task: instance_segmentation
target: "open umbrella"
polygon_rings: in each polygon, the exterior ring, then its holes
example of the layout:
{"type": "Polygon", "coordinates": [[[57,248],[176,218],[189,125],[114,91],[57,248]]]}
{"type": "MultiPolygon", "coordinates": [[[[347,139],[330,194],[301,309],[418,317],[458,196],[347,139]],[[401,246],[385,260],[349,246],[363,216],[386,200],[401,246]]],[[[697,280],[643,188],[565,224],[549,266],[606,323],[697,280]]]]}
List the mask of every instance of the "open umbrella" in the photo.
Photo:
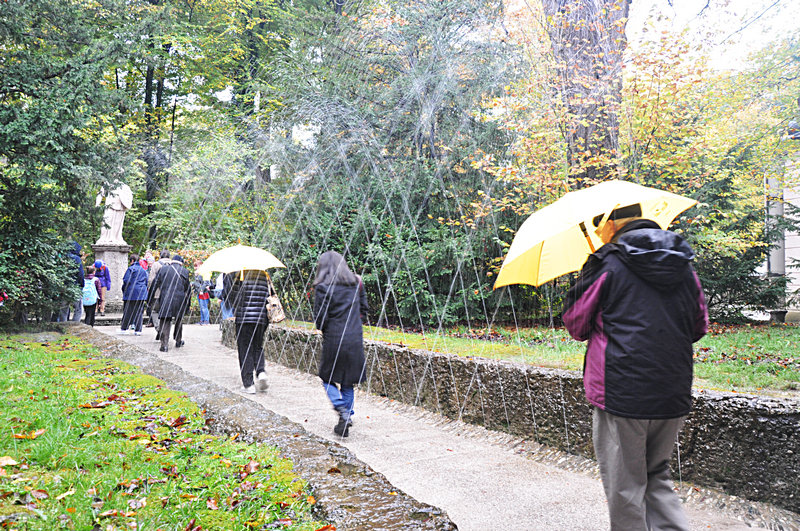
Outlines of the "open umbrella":
{"type": "Polygon", "coordinates": [[[595,232],[596,227],[604,222],[613,210],[638,205],[642,217],[653,220],[665,229],[677,215],[696,204],[695,200],[665,191],[647,187],[626,181],[612,180],[587,188],[567,193],[557,201],[533,213],[522,225],[516,234],[496,280],[494,288],[515,284],[528,284],[537,286],[565,274],[580,270],[590,253],[604,244],[595,232]]]}
{"type": "Polygon", "coordinates": [[[245,270],[264,270],[277,267],[286,267],[281,261],[268,251],[255,247],[240,245],[236,245],[218,251],[209,256],[196,272],[207,279],[211,277],[213,272],[228,273],[245,270]]]}

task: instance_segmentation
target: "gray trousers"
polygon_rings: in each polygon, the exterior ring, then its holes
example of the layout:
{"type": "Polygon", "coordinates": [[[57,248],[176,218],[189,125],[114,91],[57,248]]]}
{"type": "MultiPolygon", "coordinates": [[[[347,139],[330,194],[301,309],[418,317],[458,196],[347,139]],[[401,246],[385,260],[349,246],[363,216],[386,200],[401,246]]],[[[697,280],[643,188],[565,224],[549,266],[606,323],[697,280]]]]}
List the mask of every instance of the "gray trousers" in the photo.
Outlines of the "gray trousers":
{"type": "Polygon", "coordinates": [[[635,419],[616,416],[594,407],[593,414],[593,442],[608,503],[611,529],[622,531],[651,531],[674,530],[689,531],[688,521],[671,481],[669,463],[677,435],[686,417],[671,419],[635,419]]]}

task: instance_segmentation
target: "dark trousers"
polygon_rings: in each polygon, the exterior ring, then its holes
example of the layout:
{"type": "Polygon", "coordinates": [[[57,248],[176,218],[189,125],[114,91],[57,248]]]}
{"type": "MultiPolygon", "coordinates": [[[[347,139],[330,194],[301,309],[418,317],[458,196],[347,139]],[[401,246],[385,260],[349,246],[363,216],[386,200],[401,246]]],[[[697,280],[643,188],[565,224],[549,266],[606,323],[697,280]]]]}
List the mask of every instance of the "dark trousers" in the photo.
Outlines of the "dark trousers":
{"type": "Polygon", "coordinates": [[[97,303],[91,305],[84,305],[83,308],[85,315],[84,324],[94,327],[95,318],[95,314],[97,306],[97,303]]]}
{"type": "Polygon", "coordinates": [[[251,387],[254,383],[254,375],[264,371],[265,361],[264,363],[263,340],[265,331],[267,327],[267,324],[244,323],[236,323],[236,336],[239,361],[242,382],[245,387],[251,387]]]}
{"type": "MultiPolygon", "coordinates": [[[[162,349],[167,349],[168,347],[170,331],[173,319],[171,316],[166,318],[161,318],[159,321],[158,335],[160,340],[160,345],[162,349]]],[[[182,315],[175,320],[174,338],[177,347],[182,341],[182,315]]]]}
{"type": "Polygon", "coordinates": [[[144,300],[128,300],[123,302],[123,314],[121,326],[121,330],[126,330],[133,324],[136,332],[141,332],[142,328],[143,312],[146,301],[144,300]]]}

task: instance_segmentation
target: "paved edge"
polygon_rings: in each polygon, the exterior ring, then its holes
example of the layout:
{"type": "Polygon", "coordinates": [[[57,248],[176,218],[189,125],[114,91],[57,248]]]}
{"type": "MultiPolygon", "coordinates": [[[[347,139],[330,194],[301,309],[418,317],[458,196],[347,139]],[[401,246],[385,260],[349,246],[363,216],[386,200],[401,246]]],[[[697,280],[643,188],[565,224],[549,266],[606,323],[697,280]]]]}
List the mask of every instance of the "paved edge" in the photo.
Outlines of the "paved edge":
{"type": "Polygon", "coordinates": [[[206,416],[213,420],[209,427],[224,433],[238,433],[244,440],[278,446],[283,456],[294,462],[294,471],[309,484],[317,500],[314,506],[314,516],[331,522],[339,529],[416,529],[457,530],[456,526],[442,509],[420,502],[394,487],[385,477],[355,457],[347,448],[312,434],[299,425],[211,382],[194,376],[175,365],[134,346],[85,326],[65,327],[64,332],[84,340],[99,348],[103,356],[120,360],[138,367],[145,373],[162,380],[171,388],[185,393],[205,410],[206,416]]]}

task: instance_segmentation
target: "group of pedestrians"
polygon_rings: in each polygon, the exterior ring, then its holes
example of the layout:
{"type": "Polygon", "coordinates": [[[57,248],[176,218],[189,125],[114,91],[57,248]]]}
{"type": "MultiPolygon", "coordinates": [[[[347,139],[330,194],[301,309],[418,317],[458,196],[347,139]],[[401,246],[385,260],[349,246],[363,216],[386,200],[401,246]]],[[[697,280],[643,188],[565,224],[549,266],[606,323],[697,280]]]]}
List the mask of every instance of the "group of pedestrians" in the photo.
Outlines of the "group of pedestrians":
{"type": "Polygon", "coordinates": [[[180,348],[185,344],[183,340],[183,319],[190,306],[191,290],[188,271],[181,256],[176,254],[172,255],[166,250],[162,250],[158,261],[144,259],[140,260],[139,255],[133,253],[129,257],[129,266],[124,275],[122,283],[123,303],[123,312],[120,332],[126,335],[132,327],[135,335],[142,335],[145,308],[148,308],[152,326],[156,329],[156,339],[160,341],[160,350],[164,352],[168,351],[169,340],[171,331],[175,342],[175,347],[180,348]]]}
{"type": "MultiPolygon", "coordinates": [[[[568,331],[577,340],[588,342],[584,366],[584,385],[587,400],[593,407],[593,442],[608,503],[612,530],[688,529],[688,522],[670,480],[669,464],[676,438],[690,409],[693,373],[692,344],[707,333],[708,313],[700,281],[691,264],[695,254],[682,236],[663,229],[628,206],[593,220],[604,245],[590,256],[566,297],[563,318],[568,331]]],[[[347,437],[354,413],[354,386],[365,380],[362,324],[366,322],[367,300],[362,278],[351,271],[342,255],[330,250],[319,256],[314,283],[313,321],[324,337],[318,375],[337,416],[334,433],[347,437]]],[[[241,381],[247,393],[267,389],[263,344],[269,321],[267,299],[276,292],[266,271],[247,270],[220,276],[215,287],[225,312],[234,317],[241,381]]],[[[188,274],[179,257],[164,252],[151,269],[149,292],[156,302],[151,312],[162,342],[161,351],[166,350],[171,323],[174,319],[176,346],[182,346],[181,320],[188,307],[191,290],[188,274]]],[[[141,334],[141,313],[148,298],[148,276],[134,254],[123,282],[125,305],[122,330],[132,323],[141,334]]],[[[208,285],[203,293],[215,292],[208,285]]]]}

